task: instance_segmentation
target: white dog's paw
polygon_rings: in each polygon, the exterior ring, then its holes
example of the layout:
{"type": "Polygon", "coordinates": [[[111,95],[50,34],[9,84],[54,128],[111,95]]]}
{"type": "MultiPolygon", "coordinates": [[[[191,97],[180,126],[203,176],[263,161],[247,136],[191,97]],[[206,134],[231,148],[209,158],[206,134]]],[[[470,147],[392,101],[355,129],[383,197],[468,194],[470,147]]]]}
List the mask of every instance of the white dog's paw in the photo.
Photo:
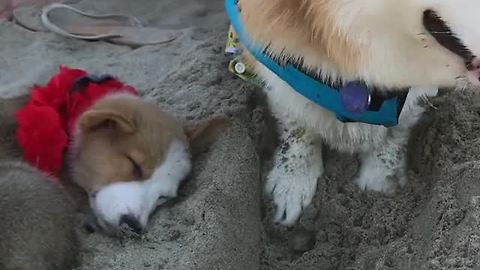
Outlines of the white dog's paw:
{"type": "Polygon", "coordinates": [[[381,192],[388,194],[394,193],[397,186],[403,186],[406,182],[406,151],[407,133],[396,130],[399,132],[392,132],[392,136],[395,135],[379,147],[370,152],[366,152],[360,155],[361,165],[358,175],[354,180],[361,190],[381,192]]]}
{"type": "Polygon", "coordinates": [[[318,179],[323,173],[323,164],[321,146],[320,142],[314,139],[317,136],[313,136],[302,127],[298,127],[296,123],[285,124],[280,121],[281,128],[278,129],[280,133],[280,142],[273,159],[273,166],[267,177],[265,192],[273,201],[276,208],[274,218],[275,222],[283,225],[290,226],[294,225],[299,218],[304,208],[311,203],[315,193],[318,179]]]}
{"type": "Polygon", "coordinates": [[[274,221],[286,226],[291,226],[295,224],[300,216],[304,208],[308,206],[312,201],[316,189],[317,181],[319,174],[315,175],[299,171],[285,171],[281,168],[274,168],[267,179],[266,188],[266,192],[273,200],[276,207],[274,221]]]}
{"type": "Polygon", "coordinates": [[[374,154],[362,160],[362,164],[358,174],[354,181],[362,191],[368,191],[381,192],[386,194],[390,194],[394,193],[398,185],[403,186],[406,182],[406,178],[404,174],[399,172],[403,170],[403,168],[400,163],[398,166],[391,166],[393,163],[381,158],[373,158],[374,154]]]}
{"type": "Polygon", "coordinates": [[[391,194],[395,192],[395,184],[394,184],[391,176],[384,175],[380,174],[364,174],[355,178],[354,181],[362,191],[368,191],[381,192],[387,194],[391,194]]]}

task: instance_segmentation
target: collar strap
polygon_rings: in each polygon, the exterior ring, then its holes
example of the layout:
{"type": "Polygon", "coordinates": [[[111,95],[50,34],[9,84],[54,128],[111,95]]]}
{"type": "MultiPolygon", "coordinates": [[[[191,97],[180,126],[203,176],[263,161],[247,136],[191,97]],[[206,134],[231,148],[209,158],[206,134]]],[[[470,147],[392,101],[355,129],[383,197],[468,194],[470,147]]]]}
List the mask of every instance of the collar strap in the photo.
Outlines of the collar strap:
{"type": "Polygon", "coordinates": [[[338,120],[345,122],[359,122],[390,127],[398,125],[398,120],[408,94],[408,90],[404,89],[385,92],[373,91],[364,84],[359,82],[351,82],[337,89],[307,74],[289,62],[280,64],[267,54],[265,48],[255,45],[246,32],[242,21],[238,4],[238,0],[225,0],[226,8],[228,16],[240,40],[246,49],[260,62],[288,84],[299,93],[311,101],[335,113],[338,120]]]}

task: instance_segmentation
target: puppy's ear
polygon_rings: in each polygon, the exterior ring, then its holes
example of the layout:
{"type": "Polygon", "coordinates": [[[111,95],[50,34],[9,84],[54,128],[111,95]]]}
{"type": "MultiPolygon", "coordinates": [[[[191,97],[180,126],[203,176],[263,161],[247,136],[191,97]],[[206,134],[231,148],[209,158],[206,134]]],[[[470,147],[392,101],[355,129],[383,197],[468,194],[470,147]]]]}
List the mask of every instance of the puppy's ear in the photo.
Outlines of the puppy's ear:
{"type": "Polygon", "coordinates": [[[123,114],[119,111],[100,109],[94,109],[84,113],[80,118],[79,123],[80,128],[82,132],[87,132],[96,130],[104,128],[109,129],[116,130],[125,133],[132,133],[136,131],[136,127],[132,119],[127,115],[123,114]]]}
{"type": "Polygon", "coordinates": [[[207,151],[210,146],[215,142],[226,129],[231,126],[231,122],[229,118],[222,116],[216,116],[218,117],[213,117],[199,123],[192,124],[188,124],[184,127],[184,131],[186,135],[190,142],[190,146],[193,157],[203,152],[207,151]]]}

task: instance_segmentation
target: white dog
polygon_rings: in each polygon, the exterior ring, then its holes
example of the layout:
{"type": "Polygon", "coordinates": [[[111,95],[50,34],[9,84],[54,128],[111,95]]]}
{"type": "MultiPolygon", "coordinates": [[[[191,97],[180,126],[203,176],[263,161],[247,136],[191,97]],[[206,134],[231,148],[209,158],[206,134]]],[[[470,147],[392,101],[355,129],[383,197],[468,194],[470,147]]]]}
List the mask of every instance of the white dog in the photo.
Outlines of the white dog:
{"type": "Polygon", "coordinates": [[[424,110],[418,101],[425,96],[436,96],[439,87],[464,87],[467,81],[479,86],[480,66],[480,19],[480,0],[403,0],[399,1],[377,0],[227,0],[227,7],[233,3],[238,6],[242,25],[254,47],[267,48],[265,54],[283,67],[290,65],[330,87],[340,89],[350,82],[362,81],[371,97],[393,92],[400,100],[402,95],[409,94],[399,106],[398,124],[387,127],[362,121],[347,122],[338,120],[338,113],[318,104],[300,94],[297,88],[264,63],[252,52],[256,70],[266,83],[266,93],[274,115],[278,119],[281,144],[274,157],[274,165],[267,178],[266,191],[271,195],[276,206],[276,221],[286,225],[292,225],[298,220],[303,208],[311,203],[319,177],[323,175],[322,144],[327,144],[341,151],[359,154],[362,164],[355,181],[362,190],[377,191],[389,193],[394,191],[395,187],[406,183],[406,147],[411,128],[420,118],[424,110]]]}

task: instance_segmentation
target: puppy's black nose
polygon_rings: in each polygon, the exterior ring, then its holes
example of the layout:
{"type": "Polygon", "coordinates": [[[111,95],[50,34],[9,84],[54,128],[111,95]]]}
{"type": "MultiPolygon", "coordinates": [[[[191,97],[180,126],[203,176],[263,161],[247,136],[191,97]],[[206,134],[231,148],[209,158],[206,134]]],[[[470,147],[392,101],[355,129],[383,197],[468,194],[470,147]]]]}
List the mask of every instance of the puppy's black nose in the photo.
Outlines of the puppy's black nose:
{"type": "Polygon", "coordinates": [[[140,234],[142,231],[142,227],[139,221],[134,217],[130,215],[122,215],[120,219],[119,225],[121,226],[124,224],[134,232],[138,234],[140,234]]]}

